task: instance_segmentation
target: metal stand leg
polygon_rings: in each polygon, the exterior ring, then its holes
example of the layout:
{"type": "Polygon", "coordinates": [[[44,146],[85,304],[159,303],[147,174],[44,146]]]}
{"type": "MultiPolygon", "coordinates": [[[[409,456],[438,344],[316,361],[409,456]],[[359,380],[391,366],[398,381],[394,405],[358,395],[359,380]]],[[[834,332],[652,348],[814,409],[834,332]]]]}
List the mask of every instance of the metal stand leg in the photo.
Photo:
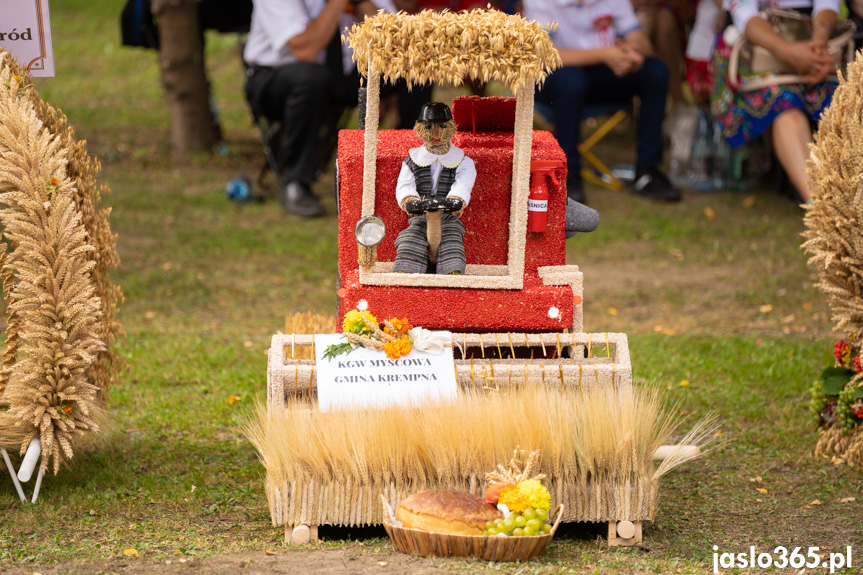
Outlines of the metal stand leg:
{"type": "Polygon", "coordinates": [[[32,498],[31,503],[35,504],[37,500],[39,494],[44,473],[41,467],[40,468],[37,477],[32,498]]]}
{"type": "Polygon", "coordinates": [[[23,490],[19,481],[15,470],[5,448],[0,448],[0,451],[2,451],[3,458],[8,471],[11,477],[18,493],[20,499],[22,503],[27,504],[27,499],[24,494],[23,490]]]}
{"type": "MultiPolygon", "coordinates": [[[[28,503],[20,482],[27,482],[30,478],[41,453],[41,445],[38,438],[31,441],[21,465],[21,469],[16,472],[7,452],[4,448],[0,448],[6,466],[15,486],[22,503],[28,503]]],[[[40,491],[44,473],[40,466],[37,477],[32,498],[31,503],[36,503],[40,491]]]]}

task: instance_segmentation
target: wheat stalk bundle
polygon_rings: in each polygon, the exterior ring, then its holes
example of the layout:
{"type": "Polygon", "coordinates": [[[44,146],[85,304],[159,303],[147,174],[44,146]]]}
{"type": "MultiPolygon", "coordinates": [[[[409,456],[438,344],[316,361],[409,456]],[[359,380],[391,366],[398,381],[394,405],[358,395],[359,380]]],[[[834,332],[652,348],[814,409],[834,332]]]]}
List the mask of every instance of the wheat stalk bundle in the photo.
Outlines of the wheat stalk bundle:
{"type": "Polygon", "coordinates": [[[20,448],[22,454],[33,437],[41,438],[43,471],[52,461],[55,474],[63,460],[73,458],[75,441],[86,433],[99,430],[98,420],[105,399],[103,394],[121,362],[109,346],[121,332],[116,313],[123,294],[107,278],[108,270],[117,265],[116,240],[108,225],[108,210],[97,208],[101,191],[94,186],[98,163],[87,155],[84,143],[76,141],[65,117],[42,101],[29,83],[30,79],[9,54],[0,50],[0,191],[0,221],[11,250],[3,252],[0,269],[7,309],[7,344],[0,371],[0,407],[0,443],[20,448]]]}
{"type": "MultiPolygon", "coordinates": [[[[348,410],[322,413],[300,402],[291,402],[285,411],[259,409],[258,419],[247,426],[247,433],[267,470],[267,485],[275,523],[305,521],[353,524],[379,522],[378,506],[356,509],[383,494],[395,504],[410,493],[428,487],[442,486],[478,492],[485,487],[485,475],[510,458],[516,449],[542,453],[541,465],[531,465],[530,473],[547,475],[553,503],[565,503],[569,519],[599,520],[601,515],[637,511],[628,517],[653,516],[658,478],[683,460],[667,461],[655,469],[651,458],[657,447],[667,442],[677,427],[672,410],[664,409],[659,394],[652,392],[629,393],[602,388],[586,392],[542,386],[517,386],[509,391],[492,393],[466,391],[457,401],[415,408],[394,406],[378,410],[348,410]],[[332,490],[344,494],[341,498],[327,495],[332,490]],[[606,494],[604,505],[599,500],[598,490],[606,494]]],[[[710,443],[716,423],[710,417],[697,424],[685,441],[698,445],[710,443]]]]}
{"type": "Polygon", "coordinates": [[[370,63],[386,80],[394,81],[403,77],[411,85],[433,82],[461,85],[467,77],[483,82],[496,81],[503,83],[514,93],[523,88],[542,82],[555,69],[562,65],[561,59],[548,34],[539,23],[495,10],[476,9],[462,12],[438,12],[427,10],[414,14],[380,12],[359,24],[354,24],[349,34],[342,39],[352,47],[360,73],[367,77],[370,63]]]}
{"type": "Polygon", "coordinates": [[[823,114],[811,153],[811,165],[809,172],[812,179],[813,199],[805,215],[806,227],[804,248],[811,256],[808,263],[818,270],[820,278],[818,285],[827,296],[837,331],[844,329],[859,332],[863,326],[863,201],[863,74],[863,61],[859,58],[849,64],[846,77],[841,77],[830,107],[823,114]]]}
{"type": "MultiPolygon", "coordinates": [[[[847,66],[846,76],[841,76],[830,106],[823,114],[811,149],[809,174],[812,180],[813,199],[806,212],[803,248],[810,254],[809,264],[818,271],[819,281],[817,285],[827,296],[836,330],[860,334],[863,329],[863,208],[863,115],[863,60],[857,58],[847,66]]],[[[858,426],[854,441],[840,441],[841,429],[825,429],[819,435],[816,454],[853,465],[863,465],[863,440],[858,426]]],[[[863,374],[858,374],[846,385],[863,386],[863,374]]]]}

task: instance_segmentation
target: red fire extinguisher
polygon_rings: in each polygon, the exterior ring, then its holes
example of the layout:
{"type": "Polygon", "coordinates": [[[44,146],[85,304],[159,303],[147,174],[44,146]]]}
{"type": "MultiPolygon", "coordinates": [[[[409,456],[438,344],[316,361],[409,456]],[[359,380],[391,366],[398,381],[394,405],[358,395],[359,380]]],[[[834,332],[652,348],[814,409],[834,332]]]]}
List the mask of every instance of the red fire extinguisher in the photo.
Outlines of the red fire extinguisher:
{"type": "Polygon", "coordinates": [[[551,160],[532,160],[530,166],[531,173],[530,190],[528,201],[528,232],[543,232],[547,231],[548,190],[546,184],[546,176],[550,176],[553,182],[557,185],[558,181],[554,174],[555,169],[564,167],[563,162],[551,160]]]}

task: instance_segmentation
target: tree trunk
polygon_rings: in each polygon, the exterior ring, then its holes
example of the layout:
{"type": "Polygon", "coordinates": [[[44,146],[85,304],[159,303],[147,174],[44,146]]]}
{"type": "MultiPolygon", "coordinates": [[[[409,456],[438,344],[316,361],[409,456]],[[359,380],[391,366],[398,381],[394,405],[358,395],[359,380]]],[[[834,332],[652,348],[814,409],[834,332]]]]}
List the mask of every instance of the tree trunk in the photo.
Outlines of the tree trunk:
{"type": "Polygon", "coordinates": [[[153,0],[152,9],[158,21],[160,43],[159,58],[162,82],[165,89],[171,120],[171,143],[173,151],[178,158],[186,158],[189,152],[211,150],[219,140],[218,127],[212,115],[209,99],[209,89],[204,62],[203,34],[200,28],[197,0],[153,0]]]}

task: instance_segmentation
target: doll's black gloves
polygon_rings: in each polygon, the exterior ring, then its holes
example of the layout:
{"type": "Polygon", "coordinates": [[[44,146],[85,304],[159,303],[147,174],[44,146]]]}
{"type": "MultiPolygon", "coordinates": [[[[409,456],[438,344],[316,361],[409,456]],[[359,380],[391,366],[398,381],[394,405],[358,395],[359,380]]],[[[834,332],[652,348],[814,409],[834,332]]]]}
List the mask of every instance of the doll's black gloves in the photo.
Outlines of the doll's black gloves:
{"type": "Polygon", "coordinates": [[[447,213],[454,213],[463,209],[465,203],[460,198],[452,197],[448,197],[440,200],[435,198],[425,199],[410,200],[405,203],[405,209],[408,213],[418,215],[429,212],[438,211],[443,211],[447,213]]]}

